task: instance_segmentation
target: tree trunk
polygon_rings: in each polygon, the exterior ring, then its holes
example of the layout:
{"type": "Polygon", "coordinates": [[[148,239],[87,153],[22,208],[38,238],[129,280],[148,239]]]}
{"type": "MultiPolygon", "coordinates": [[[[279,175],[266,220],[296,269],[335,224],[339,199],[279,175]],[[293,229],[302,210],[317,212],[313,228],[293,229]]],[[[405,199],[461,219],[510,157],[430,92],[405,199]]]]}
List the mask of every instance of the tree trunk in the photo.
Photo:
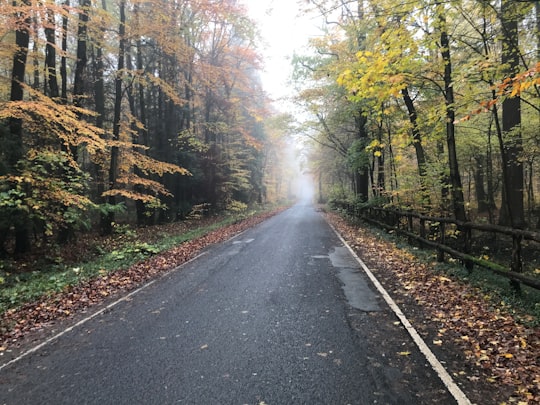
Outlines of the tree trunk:
{"type": "MultiPolygon", "coordinates": [[[[148,139],[146,127],[146,106],[144,96],[144,86],[141,80],[138,80],[137,89],[137,101],[133,90],[133,86],[129,86],[126,93],[128,97],[131,114],[135,117],[139,115],[138,119],[144,128],[140,128],[136,125],[132,125],[132,132],[138,134],[137,138],[135,142],[141,145],[148,146],[148,139]],[[138,110],[136,105],[138,100],[138,110]]],[[[126,57],[127,70],[134,75],[140,74],[144,70],[142,54],[142,45],[140,40],[136,40],[136,71],[134,71],[132,62],[130,57],[126,57]]],[[[147,225],[151,224],[150,218],[146,214],[146,206],[142,200],[135,200],[137,221],[139,225],[147,225]]],[[[146,175],[138,167],[134,167],[134,172],[137,176],[143,177],[146,175]]],[[[134,6],[134,16],[137,20],[139,11],[137,3],[134,6]]],[[[135,191],[142,192],[145,190],[140,186],[135,186],[135,191]]],[[[145,150],[140,153],[146,153],[145,150]]]]}
{"type": "Polygon", "coordinates": [[[409,118],[412,128],[413,145],[415,150],[417,161],[423,203],[429,206],[430,204],[430,200],[429,193],[426,186],[426,178],[427,174],[426,165],[427,162],[425,153],[422,142],[422,137],[418,125],[418,117],[416,109],[406,86],[401,92],[405,104],[407,109],[409,118]]]}
{"type": "MultiPolygon", "coordinates": [[[[355,191],[357,200],[361,202],[367,202],[369,195],[369,165],[364,165],[363,167],[359,167],[354,174],[355,180],[355,191]]],[[[368,137],[366,125],[367,123],[367,119],[362,111],[358,111],[357,116],[355,119],[356,127],[357,139],[365,144],[367,141],[368,137]]]]}
{"type": "MultiPolygon", "coordinates": [[[[103,51],[101,45],[96,46],[96,54],[94,58],[94,90],[95,98],[96,124],[97,127],[103,129],[106,111],[105,106],[104,68],[103,55],[103,51]]],[[[105,177],[104,168],[100,164],[94,163],[93,166],[94,176],[96,180],[96,192],[97,196],[96,200],[101,204],[105,204],[107,202],[103,194],[105,190],[105,177]]],[[[100,219],[100,228],[103,233],[107,227],[107,215],[101,212],[100,219]]],[[[106,2],[103,0],[102,5],[103,10],[106,10],[106,2]]],[[[103,30],[100,34],[102,39],[105,36],[103,30]]],[[[102,43],[102,41],[97,42],[102,43]]]]}
{"type": "MultiPolygon", "coordinates": [[[[23,12],[17,16],[21,21],[15,33],[15,39],[16,51],[14,54],[12,62],[12,73],[10,97],[10,101],[19,101],[23,100],[24,94],[23,86],[25,74],[30,36],[31,17],[23,12]]],[[[29,251],[31,247],[30,240],[29,223],[30,221],[26,212],[19,210],[13,220],[15,228],[15,234],[16,240],[15,242],[14,255],[19,256],[29,251]]],[[[24,152],[22,122],[20,119],[10,118],[9,125],[13,144],[11,152],[7,154],[8,158],[7,166],[16,172],[16,166],[18,161],[23,158],[24,152]]],[[[30,1],[23,1],[24,6],[30,6],[30,1]]]]}
{"type": "MultiPolygon", "coordinates": [[[[66,56],[67,52],[67,42],[68,22],[68,18],[66,14],[62,18],[62,36],[61,34],[62,42],[61,40],[62,53],[60,65],[61,85],[61,97],[63,102],[67,104],[67,60],[66,56]]],[[[70,4],[69,0],[66,0],[64,3],[65,12],[69,11],[70,4]]]]}
{"type": "MultiPolygon", "coordinates": [[[[119,7],[120,20],[119,29],[119,43],[118,62],[115,83],[115,95],[113,125],[113,141],[119,141],[120,137],[121,116],[122,102],[122,81],[124,65],[126,43],[125,34],[125,24],[126,20],[125,13],[125,1],[121,0],[119,7]]],[[[119,147],[113,144],[111,151],[109,173],[109,190],[115,188],[118,174],[119,156],[119,147]]],[[[113,211],[109,210],[104,226],[102,230],[104,234],[111,234],[113,229],[113,224],[115,219],[115,215],[113,211]]],[[[108,197],[108,204],[112,206],[116,205],[116,197],[112,195],[108,197]]]]}
{"type": "Polygon", "coordinates": [[[49,9],[47,11],[47,24],[44,30],[47,42],[45,52],[45,63],[46,75],[49,88],[49,96],[54,99],[60,96],[56,70],[56,43],[55,16],[53,10],[49,9]]]}
{"type": "Polygon", "coordinates": [[[491,224],[495,223],[494,218],[494,210],[496,210],[495,196],[494,175],[493,163],[492,140],[491,142],[492,134],[492,124],[494,117],[492,113],[487,136],[488,134],[486,153],[486,184],[487,188],[488,210],[489,220],[491,224]]]}
{"type": "MultiPolygon", "coordinates": [[[[33,57],[33,82],[32,87],[38,91],[40,87],[40,74],[41,72],[39,60],[40,56],[39,45],[38,41],[33,41],[33,53],[32,51],[33,57]]],[[[35,16],[32,18],[33,26],[33,32],[37,32],[39,31],[37,18],[35,16]]],[[[47,93],[46,84],[46,77],[45,80],[45,86],[44,90],[45,94],[47,93]]]]}
{"type": "Polygon", "coordinates": [[[379,145],[375,153],[375,158],[377,170],[377,177],[376,182],[372,182],[372,184],[376,184],[375,189],[375,194],[378,198],[384,195],[386,190],[386,183],[385,160],[385,150],[383,146],[382,148],[384,131],[383,128],[383,121],[381,117],[377,124],[377,138],[379,145]]]}
{"type": "Polygon", "coordinates": [[[458,163],[455,139],[455,117],[454,94],[452,82],[452,70],[450,48],[450,43],[446,25],[446,19],[442,4],[437,4],[437,10],[440,32],[440,49],[442,58],[444,62],[444,87],[446,118],[446,136],[449,168],[450,170],[450,180],[453,211],[456,219],[462,221],[466,221],[467,217],[465,209],[464,198],[460,173],[458,163]]]}
{"type": "Polygon", "coordinates": [[[481,155],[475,155],[474,160],[475,160],[474,177],[475,193],[476,199],[478,206],[478,213],[484,213],[488,212],[489,208],[489,204],[487,194],[484,186],[485,176],[485,167],[484,169],[485,156],[481,155]]]}
{"type": "MultiPolygon", "coordinates": [[[[139,80],[137,88],[138,92],[139,110],[140,115],[139,119],[143,127],[138,130],[138,143],[148,147],[148,141],[147,118],[144,86],[141,79],[139,80]]],[[[139,224],[151,223],[149,216],[146,213],[146,207],[144,203],[138,200],[136,204],[137,218],[139,224]]],[[[142,43],[139,38],[136,43],[136,68],[139,74],[144,71],[142,48],[142,43]]],[[[135,173],[139,176],[144,176],[144,173],[139,169],[135,167],[135,173]]],[[[139,10],[137,4],[135,4],[136,19],[138,17],[139,10]]]]}
{"type": "Polygon", "coordinates": [[[89,18],[88,12],[91,5],[91,0],[80,0],[80,9],[77,38],[77,58],[75,68],[74,82],[73,89],[74,105],[81,106],[81,98],[84,94],[85,88],[85,71],[87,63],[87,30],[89,18]]]}
{"type": "MultiPolygon", "coordinates": [[[[523,229],[526,225],[524,209],[524,172],[521,157],[523,150],[521,132],[521,109],[520,96],[508,97],[503,100],[502,107],[502,131],[505,138],[504,147],[504,157],[503,164],[506,168],[506,173],[504,177],[506,197],[506,205],[501,208],[500,223],[523,229]]],[[[507,69],[507,77],[511,77],[518,73],[520,64],[520,55],[518,47],[518,4],[510,0],[503,0],[501,4],[501,20],[503,30],[502,63],[507,69]]]]}

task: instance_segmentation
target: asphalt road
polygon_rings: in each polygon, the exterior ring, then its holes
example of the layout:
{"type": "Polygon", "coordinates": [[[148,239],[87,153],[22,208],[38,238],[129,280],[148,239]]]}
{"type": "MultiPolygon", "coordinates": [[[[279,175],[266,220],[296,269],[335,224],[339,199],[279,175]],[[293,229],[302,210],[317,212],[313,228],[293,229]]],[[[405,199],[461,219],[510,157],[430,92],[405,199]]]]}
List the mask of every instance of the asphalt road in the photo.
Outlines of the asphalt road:
{"type": "Polygon", "coordinates": [[[455,401],[418,351],[405,331],[320,214],[310,205],[297,205],[227,242],[210,248],[201,257],[174,271],[116,306],[0,371],[0,403],[13,404],[309,404],[451,404],[455,401]]]}

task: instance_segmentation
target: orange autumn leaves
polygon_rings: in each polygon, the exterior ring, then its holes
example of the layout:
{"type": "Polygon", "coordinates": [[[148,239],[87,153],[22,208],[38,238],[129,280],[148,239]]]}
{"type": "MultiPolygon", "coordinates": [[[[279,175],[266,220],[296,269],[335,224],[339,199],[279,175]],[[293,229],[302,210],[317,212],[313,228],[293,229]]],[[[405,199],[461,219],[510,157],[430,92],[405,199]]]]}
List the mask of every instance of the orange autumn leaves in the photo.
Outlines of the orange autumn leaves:
{"type": "MultiPolygon", "coordinates": [[[[465,378],[474,383],[479,391],[495,389],[500,386],[504,390],[514,390],[511,401],[525,404],[540,402],[540,365],[537,360],[540,356],[540,329],[523,325],[512,315],[511,308],[502,302],[494,304],[486,294],[477,289],[435,271],[429,263],[423,262],[389,242],[376,237],[369,231],[362,228],[353,228],[336,215],[326,214],[328,218],[357,251],[395,300],[401,302],[412,300],[418,307],[413,313],[402,308],[415,327],[425,333],[427,342],[462,360],[461,368],[448,370],[460,378],[465,378]],[[464,372],[475,368],[479,372],[464,372]]],[[[500,398],[502,404],[506,398],[500,398]]]]}

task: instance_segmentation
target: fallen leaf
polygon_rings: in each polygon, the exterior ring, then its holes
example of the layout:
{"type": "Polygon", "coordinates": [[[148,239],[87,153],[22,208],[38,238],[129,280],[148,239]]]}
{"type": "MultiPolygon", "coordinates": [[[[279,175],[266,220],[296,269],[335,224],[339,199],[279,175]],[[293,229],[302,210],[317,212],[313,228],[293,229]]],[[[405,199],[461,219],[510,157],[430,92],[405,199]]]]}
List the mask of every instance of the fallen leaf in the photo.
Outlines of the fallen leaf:
{"type": "Polygon", "coordinates": [[[398,355],[403,356],[408,356],[412,353],[409,351],[401,351],[403,352],[398,352],[398,355]]]}

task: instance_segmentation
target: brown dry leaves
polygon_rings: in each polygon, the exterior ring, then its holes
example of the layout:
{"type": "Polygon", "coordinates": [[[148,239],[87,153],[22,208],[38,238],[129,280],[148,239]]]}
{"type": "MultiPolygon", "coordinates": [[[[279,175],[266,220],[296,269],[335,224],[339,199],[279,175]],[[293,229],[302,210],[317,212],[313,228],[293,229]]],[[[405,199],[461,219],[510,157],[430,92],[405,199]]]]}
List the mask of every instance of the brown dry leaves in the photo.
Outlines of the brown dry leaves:
{"type": "MultiPolygon", "coordinates": [[[[354,228],[336,215],[329,213],[325,216],[357,252],[383,284],[392,297],[400,304],[405,304],[403,310],[417,329],[429,337],[426,341],[439,349],[444,346],[445,350],[438,350],[443,355],[457,351],[459,359],[464,363],[458,370],[452,370],[459,380],[467,377],[469,384],[464,384],[475,391],[470,396],[478,398],[478,403],[492,403],[495,390],[513,392],[510,398],[497,397],[497,403],[540,404],[540,330],[526,327],[519,323],[507,312],[502,304],[496,307],[483,296],[481,292],[472,287],[431,271],[429,264],[419,262],[409,253],[399,249],[391,243],[377,238],[367,230],[354,228]],[[462,369],[473,370],[467,374],[462,369]],[[415,304],[407,307],[406,302],[415,304]]],[[[452,358],[445,362],[451,366],[452,358]]]]}
{"type": "Polygon", "coordinates": [[[23,338],[32,332],[40,331],[50,326],[59,320],[69,318],[109,299],[131,290],[163,274],[195,257],[202,249],[210,245],[224,241],[238,233],[261,222],[280,211],[280,210],[258,215],[229,226],[213,231],[199,238],[184,243],[166,252],[161,253],[131,267],[111,274],[105,274],[81,284],[74,286],[54,295],[42,297],[39,301],[27,304],[17,309],[9,310],[0,317],[0,351],[5,351],[20,344],[23,338]]]}

